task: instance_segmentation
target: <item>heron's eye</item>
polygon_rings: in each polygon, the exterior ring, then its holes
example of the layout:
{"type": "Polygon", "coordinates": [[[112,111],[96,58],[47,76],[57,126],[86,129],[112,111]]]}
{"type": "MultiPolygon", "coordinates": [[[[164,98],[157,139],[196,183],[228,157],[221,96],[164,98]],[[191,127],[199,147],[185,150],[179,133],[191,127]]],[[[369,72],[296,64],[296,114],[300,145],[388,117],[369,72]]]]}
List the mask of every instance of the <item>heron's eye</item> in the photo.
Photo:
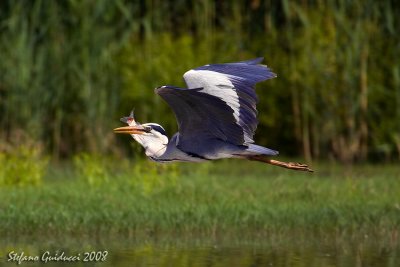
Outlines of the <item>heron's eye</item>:
{"type": "Polygon", "coordinates": [[[144,126],[144,130],[148,133],[150,133],[152,129],[152,127],[150,126],[144,126]]]}
{"type": "Polygon", "coordinates": [[[166,135],[166,133],[164,129],[164,127],[163,129],[160,125],[156,124],[148,124],[144,126],[146,130],[146,127],[149,127],[149,132],[152,131],[154,131],[163,135],[166,135]]]}

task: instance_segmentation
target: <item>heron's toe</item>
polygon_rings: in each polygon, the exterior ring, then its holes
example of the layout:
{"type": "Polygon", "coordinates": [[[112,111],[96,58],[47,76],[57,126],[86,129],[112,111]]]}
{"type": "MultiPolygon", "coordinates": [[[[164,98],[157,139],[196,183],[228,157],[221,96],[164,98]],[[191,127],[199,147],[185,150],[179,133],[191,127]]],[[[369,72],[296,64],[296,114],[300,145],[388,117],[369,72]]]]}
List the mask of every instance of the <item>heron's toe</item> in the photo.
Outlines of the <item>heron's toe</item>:
{"type": "Polygon", "coordinates": [[[305,164],[297,163],[290,162],[289,164],[290,168],[297,170],[312,172],[314,172],[313,170],[308,167],[309,166],[305,164]]]}
{"type": "Polygon", "coordinates": [[[305,164],[297,163],[290,162],[289,165],[293,167],[307,167],[309,166],[305,164]]]}

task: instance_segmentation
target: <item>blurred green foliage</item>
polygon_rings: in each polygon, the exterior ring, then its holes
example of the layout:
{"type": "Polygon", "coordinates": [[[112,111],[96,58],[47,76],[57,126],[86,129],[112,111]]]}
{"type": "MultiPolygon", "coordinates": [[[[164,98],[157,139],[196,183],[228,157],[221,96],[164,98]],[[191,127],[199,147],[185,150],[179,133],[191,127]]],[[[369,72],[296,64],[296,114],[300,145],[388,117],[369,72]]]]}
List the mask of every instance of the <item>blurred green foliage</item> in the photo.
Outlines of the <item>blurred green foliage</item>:
{"type": "Polygon", "coordinates": [[[179,176],[181,174],[180,170],[176,164],[155,164],[147,160],[136,160],[133,162],[113,157],[108,157],[91,153],[79,153],[73,157],[73,166],[77,177],[78,177],[84,180],[92,187],[98,187],[106,185],[111,185],[111,176],[115,177],[124,176],[125,178],[125,186],[135,194],[151,195],[167,188],[172,188],[176,187],[179,176]]]}
{"type": "Polygon", "coordinates": [[[108,182],[110,173],[109,167],[106,166],[110,164],[109,158],[102,157],[98,155],[85,153],[81,153],[74,156],[73,159],[73,163],[78,177],[82,177],[84,179],[92,186],[97,186],[108,182]]]}
{"type": "Polygon", "coordinates": [[[164,190],[168,189],[174,189],[178,187],[178,183],[179,177],[181,173],[180,170],[176,164],[155,164],[149,161],[142,161],[135,163],[131,171],[126,171],[126,176],[129,177],[127,182],[130,187],[134,190],[146,196],[152,195],[164,190]]]}
{"type": "Polygon", "coordinates": [[[114,154],[131,153],[130,138],[116,138],[111,129],[119,124],[118,120],[136,106],[137,119],[142,122],[154,121],[164,125],[171,136],[178,129],[172,111],[153,92],[153,88],[165,84],[184,86],[181,76],[186,70],[203,64],[236,61],[265,56],[265,62],[278,74],[278,78],[258,85],[260,124],[256,141],[288,155],[302,155],[309,159],[337,159],[347,163],[369,159],[396,160],[400,158],[400,19],[400,3],[391,0],[291,1],[248,0],[244,1],[163,1],[159,0],[145,1],[74,1],[19,1],[5,0],[0,3],[0,137],[8,142],[17,131],[24,131],[36,142],[44,145],[47,152],[56,157],[69,157],[83,151],[114,154]]]}
{"type": "Polygon", "coordinates": [[[23,147],[15,148],[7,152],[0,151],[0,186],[7,186],[11,185],[18,186],[33,185],[37,185],[41,183],[47,167],[48,163],[48,159],[42,156],[38,147],[31,147],[25,146],[23,147]]]}
{"type": "Polygon", "coordinates": [[[14,238],[20,236],[32,238],[37,236],[53,238],[57,235],[64,238],[70,236],[84,238],[121,236],[134,240],[141,235],[157,236],[170,233],[189,238],[197,234],[203,234],[208,238],[212,236],[233,234],[239,238],[247,234],[266,237],[273,233],[290,233],[290,229],[302,232],[341,233],[346,235],[352,233],[365,233],[372,238],[373,233],[386,236],[393,241],[399,242],[397,234],[400,223],[400,174],[396,165],[365,165],[349,166],[329,164],[316,164],[315,168],[320,170],[311,176],[306,173],[267,167],[256,163],[237,160],[226,160],[213,163],[207,175],[193,172],[193,164],[132,164],[133,169],[115,171],[110,174],[108,183],[100,183],[95,186],[89,186],[85,177],[74,175],[67,169],[58,169],[39,187],[26,186],[16,190],[0,187],[0,234],[14,238]],[[154,166],[166,166],[156,170],[154,166]]]}

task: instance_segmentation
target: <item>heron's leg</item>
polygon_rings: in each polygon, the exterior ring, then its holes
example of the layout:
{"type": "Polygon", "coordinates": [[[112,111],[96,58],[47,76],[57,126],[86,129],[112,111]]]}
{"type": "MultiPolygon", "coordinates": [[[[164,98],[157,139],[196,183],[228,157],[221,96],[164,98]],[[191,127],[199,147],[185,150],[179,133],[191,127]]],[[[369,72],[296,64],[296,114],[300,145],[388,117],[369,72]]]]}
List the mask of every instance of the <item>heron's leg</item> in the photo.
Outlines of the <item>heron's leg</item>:
{"type": "Polygon", "coordinates": [[[304,164],[289,162],[284,162],[276,160],[269,159],[265,157],[261,156],[251,156],[247,158],[250,160],[258,161],[262,162],[281,167],[294,170],[305,171],[312,172],[314,171],[307,166],[309,165],[304,164]]]}

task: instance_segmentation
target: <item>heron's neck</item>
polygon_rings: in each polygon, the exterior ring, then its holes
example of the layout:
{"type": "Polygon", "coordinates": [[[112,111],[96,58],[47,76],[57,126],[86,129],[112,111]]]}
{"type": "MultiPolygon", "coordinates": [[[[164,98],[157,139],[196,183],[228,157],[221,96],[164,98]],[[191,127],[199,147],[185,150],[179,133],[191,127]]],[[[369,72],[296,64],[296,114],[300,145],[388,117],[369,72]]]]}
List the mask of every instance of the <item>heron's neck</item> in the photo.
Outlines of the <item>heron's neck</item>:
{"type": "Polygon", "coordinates": [[[157,158],[162,156],[166,151],[168,143],[168,139],[166,136],[142,135],[132,135],[134,139],[144,147],[146,156],[150,157],[154,157],[157,158]]]}

